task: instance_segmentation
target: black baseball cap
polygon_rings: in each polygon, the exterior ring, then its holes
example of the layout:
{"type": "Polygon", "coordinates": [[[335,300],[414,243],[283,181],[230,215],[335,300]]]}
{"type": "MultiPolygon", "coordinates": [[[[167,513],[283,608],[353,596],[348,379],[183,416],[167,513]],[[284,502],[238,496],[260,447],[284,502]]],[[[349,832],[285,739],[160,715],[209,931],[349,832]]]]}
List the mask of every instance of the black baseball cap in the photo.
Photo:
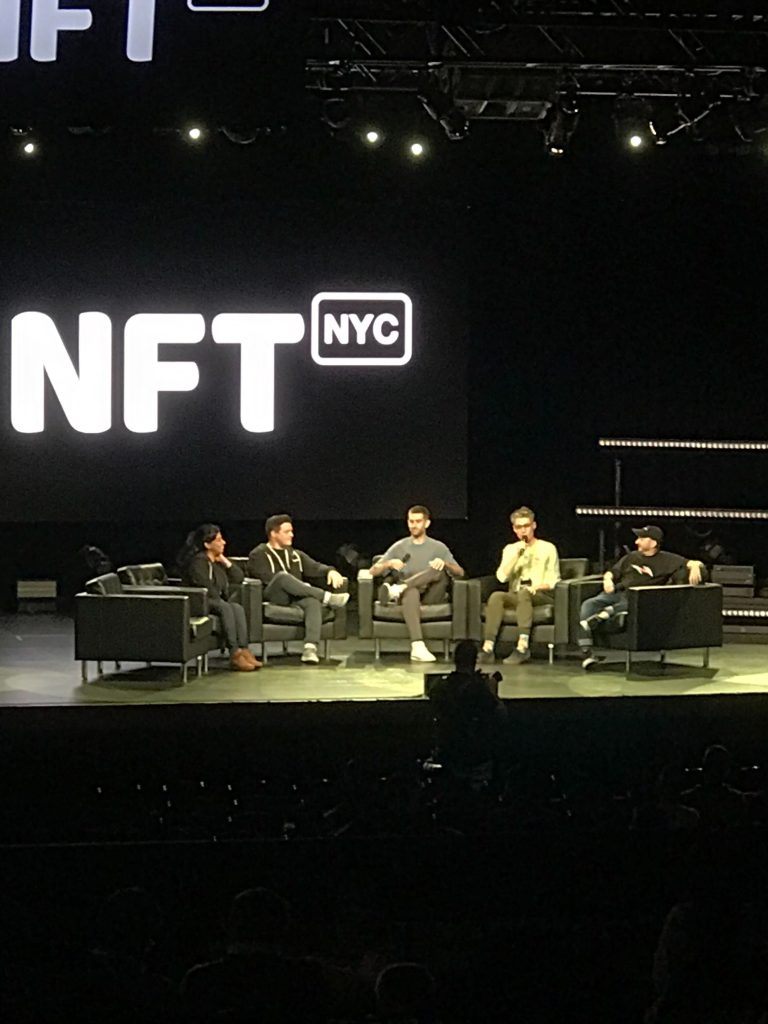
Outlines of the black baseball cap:
{"type": "Polygon", "coordinates": [[[656,541],[656,543],[660,545],[663,540],[663,531],[658,526],[652,525],[648,525],[640,528],[633,528],[632,531],[636,537],[647,537],[656,541]]]}

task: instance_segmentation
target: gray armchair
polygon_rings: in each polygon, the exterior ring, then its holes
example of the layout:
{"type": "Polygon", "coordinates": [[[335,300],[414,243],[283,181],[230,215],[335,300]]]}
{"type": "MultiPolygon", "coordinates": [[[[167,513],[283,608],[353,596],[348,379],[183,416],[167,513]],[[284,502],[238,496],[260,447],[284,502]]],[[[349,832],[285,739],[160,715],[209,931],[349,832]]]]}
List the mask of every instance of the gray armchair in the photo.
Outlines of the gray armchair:
{"type": "Polygon", "coordinates": [[[201,588],[124,588],[116,573],[108,573],[90,580],[85,584],[86,590],[75,597],[75,658],[81,662],[83,682],[88,682],[88,661],[96,661],[99,679],[104,677],[103,661],[114,661],[118,669],[121,661],[134,661],[146,664],[167,663],[179,665],[183,682],[187,681],[188,662],[196,660],[198,676],[202,672],[208,652],[221,646],[214,629],[214,621],[207,613],[207,593],[201,588]]]}
{"type": "MultiPolygon", "coordinates": [[[[721,585],[704,582],[697,586],[686,584],[674,584],[663,586],[632,587],[627,590],[628,609],[593,629],[594,648],[623,652],[626,672],[631,672],[632,654],[636,652],[658,652],[662,663],[670,650],[703,649],[703,667],[708,667],[710,648],[723,646],[722,609],[723,597],[721,585]]],[[[602,591],[602,576],[592,576],[574,582],[569,591],[569,624],[571,640],[576,643],[579,633],[579,611],[582,602],[602,591]]]]}
{"type": "MultiPolygon", "coordinates": [[[[246,577],[242,585],[239,599],[244,607],[247,621],[249,642],[261,644],[261,660],[266,665],[268,658],[266,643],[272,641],[283,643],[304,640],[305,632],[303,612],[300,607],[276,605],[264,600],[264,587],[261,580],[246,577]]],[[[330,644],[332,640],[344,640],[347,636],[347,607],[331,608],[324,606],[322,610],[323,619],[321,633],[324,650],[323,657],[327,660],[330,656],[330,644]]],[[[231,557],[232,562],[238,565],[247,574],[248,557],[231,557]]],[[[340,592],[346,592],[349,586],[346,578],[340,592]]]]}
{"type": "MultiPolygon", "coordinates": [[[[374,578],[367,568],[358,572],[358,596],[359,638],[364,639],[373,639],[375,660],[380,659],[382,639],[410,639],[401,608],[398,604],[383,604],[378,601],[378,590],[382,582],[381,578],[374,578]]],[[[422,605],[420,613],[425,643],[431,640],[442,641],[445,661],[449,659],[451,643],[467,638],[468,585],[464,579],[453,579],[449,601],[442,604],[422,605]]]]}
{"type": "MultiPolygon", "coordinates": [[[[553,604],[534,607],[533,627],[530,639],[531,645],[543,643],[547,644],[549,661],[552,665],[556,648],[568,646],[569,638],[569,596],[568,581],[584,577],[588,570],[589,564],[587,558],[562,558],[560,562],[561,581],[555,587],[553,604]]],[[[476,578],[467,581],[469,589],[469,636],[478,642],[482,641],[486,605],[491,593],[505,588],[494,575],[476,578]]],[[[517,615],[515,609],[505,609],[501,628],[497,638],[498,642],[514,645],[518,637],[517,615]]]]}

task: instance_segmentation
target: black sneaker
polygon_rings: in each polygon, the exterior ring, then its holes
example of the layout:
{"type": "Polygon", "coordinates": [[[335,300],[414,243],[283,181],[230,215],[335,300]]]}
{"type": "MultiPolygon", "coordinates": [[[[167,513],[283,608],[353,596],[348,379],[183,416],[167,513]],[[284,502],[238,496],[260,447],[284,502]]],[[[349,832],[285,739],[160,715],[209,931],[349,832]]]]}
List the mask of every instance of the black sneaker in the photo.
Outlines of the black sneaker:
{"type": "Polygon", "coordinates": [[[530,648],[523,650],[516,649],[508,657],[504,658],[502,663],[506,665],[518,665],[528,661],[531,657],[530,648]]]}
{"type": "Polygon", "coordinates": [[[478,662],[484,664],[495,663],[495,654],[494,650],[486,651],[488,650],[480,650],[478,657],[478,662]]]}

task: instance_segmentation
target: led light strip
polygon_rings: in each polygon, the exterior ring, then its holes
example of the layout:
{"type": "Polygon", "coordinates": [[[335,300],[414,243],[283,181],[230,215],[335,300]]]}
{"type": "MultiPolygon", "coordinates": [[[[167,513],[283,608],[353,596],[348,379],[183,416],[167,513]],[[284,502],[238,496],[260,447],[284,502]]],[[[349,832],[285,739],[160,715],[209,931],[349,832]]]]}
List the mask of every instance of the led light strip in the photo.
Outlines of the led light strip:
{"type": "Polygon", "coordinates": [[[617,439],[601,438],[597,441],[600,447],[615,448],[657,448],[703,450],[758,451],[768,451],[768,442],[760,441],[723,441],[662,439],[658,440],[644,439],[631,439],[621,438],[617,439]]]}
{"type": "Polygon", "coordinates": [[[666,508],[653,507],[577,506],[574,513],[578,516],[590,516],[620,518],[636,517],[643,518],[687,518],[710,519],[749,520],[768,520],[768,510],[708,509],[666,508]]]}
{"type": "Polygon", "coordinates": [[[761,618],[768,618],[768,610],[764,609],[745,610],[739,609],[727,609],[723,608],[722,613],[723,617],[738,617],[761,618]]]}

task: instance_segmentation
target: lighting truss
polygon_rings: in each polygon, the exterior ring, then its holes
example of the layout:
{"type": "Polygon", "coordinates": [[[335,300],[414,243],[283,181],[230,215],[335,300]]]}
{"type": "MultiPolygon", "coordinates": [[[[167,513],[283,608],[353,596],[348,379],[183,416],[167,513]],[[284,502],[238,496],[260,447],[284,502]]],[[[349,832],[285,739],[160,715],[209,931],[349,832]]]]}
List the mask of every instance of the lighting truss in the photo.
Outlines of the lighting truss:
{"type": "Polygon", "coordinates": [[[728,99],[743,92],[745,78],[760,92],[768,70],[768,6],[756,0],[673,0],[669,2],[560,0],[556,3],[533,0],[495,0],[483,3],[466,0],[436,4],[431,0],[310,0],[310,42],[306,67],[309,90],[325,90],[334,77],[345,76],[346,88],[377,92],[415,92],[414,76],[428,69],[451,68],[457,71],[456,101],[553,100],[537,83],[543,74],[555,78],[566,73],[580,95],[616,96],[626,91],[630,77],[634,96],[673,97],[683,94],[694,79],[707,81],[713,94],[728,99]]]}
{"type": "Polygon", "coordinates": [[[642,506],[576,506],[575,511],[576,516],[593,517],[608,517],[617,519],[636,518],[682,519],[682,518],[761,521],[768,520],[768,510],[712,509],[669,508],[642,506]]]}
{"type": "Polygon", "coordinates": [[[762,441],[698,440],[655,439],[599,438],[598,443],[599,447],[611,448],[646,448],[669,449],[711,450],[746,451],[768,451],[768,442],[762,441]]]}

